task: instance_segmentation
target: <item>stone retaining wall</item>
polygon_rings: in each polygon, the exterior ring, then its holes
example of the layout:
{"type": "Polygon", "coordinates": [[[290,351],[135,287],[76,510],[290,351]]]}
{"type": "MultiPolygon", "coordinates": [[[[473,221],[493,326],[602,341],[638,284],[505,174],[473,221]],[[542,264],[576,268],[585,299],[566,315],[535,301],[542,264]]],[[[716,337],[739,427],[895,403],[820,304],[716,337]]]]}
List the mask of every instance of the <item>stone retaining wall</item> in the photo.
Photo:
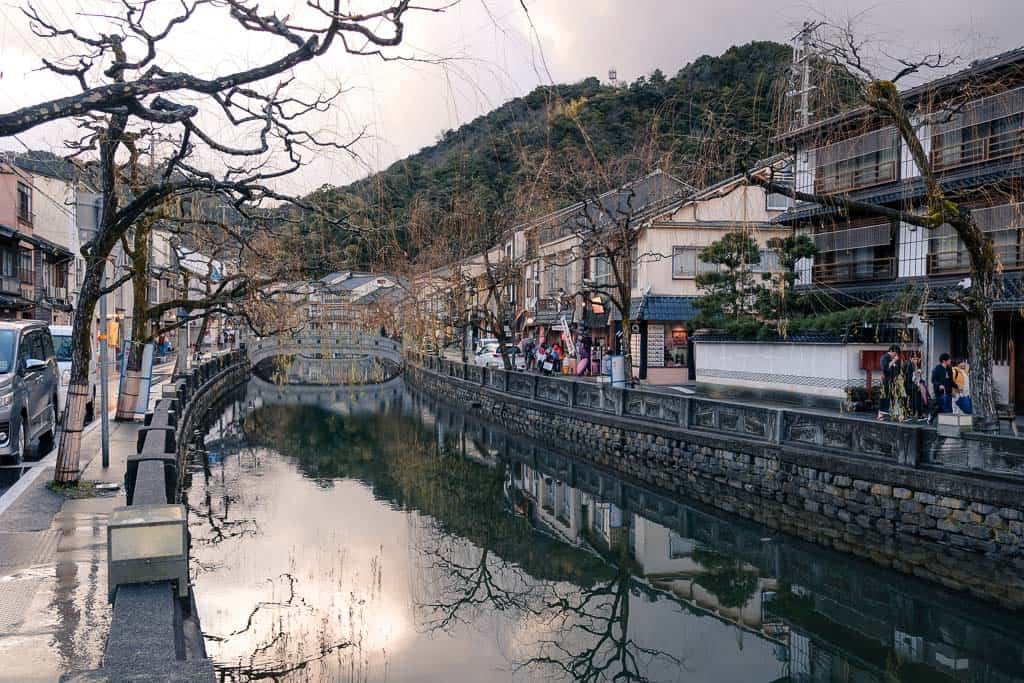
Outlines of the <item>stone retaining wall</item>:
{"type": "Polygon", "coordinates": [[[639,418],[552,405],[502,391],[475,377],[463,379],[429,370],[408,362],[406,379],[420,389],[524,435],[647,484],[753,520],[774,529],[872,561],[1013,608],[1024,608],[1024,485],[1013,481],[947,472],[842,454],[828,450],[759,441],[660,424],[639,418]]]}

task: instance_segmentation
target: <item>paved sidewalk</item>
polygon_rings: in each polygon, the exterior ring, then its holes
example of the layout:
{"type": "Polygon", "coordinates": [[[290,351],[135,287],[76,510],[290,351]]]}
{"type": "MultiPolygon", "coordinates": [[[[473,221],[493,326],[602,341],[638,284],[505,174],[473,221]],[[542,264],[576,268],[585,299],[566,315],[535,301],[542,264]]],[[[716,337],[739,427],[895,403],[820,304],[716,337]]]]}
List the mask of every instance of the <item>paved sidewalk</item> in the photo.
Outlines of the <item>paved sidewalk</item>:
{"type": "MultiPolygon", "coordinates": [[[[66,670],[98,668],[110,626],[111,608],[107,600],[106,525],[110,511],[125,504],[124,490],[77,499],[67,498],[46,488],[54,472],[53,452],[36,467],[44,468],[0,514],[0,682],[56,681],[66,670]]],[[[140,423],[110,421],[110,467],[101,467],[99,420],[94,421],[82,439],[83,482],[111,482],[122,484],[126,458],[134,452],[140,423]]]]}

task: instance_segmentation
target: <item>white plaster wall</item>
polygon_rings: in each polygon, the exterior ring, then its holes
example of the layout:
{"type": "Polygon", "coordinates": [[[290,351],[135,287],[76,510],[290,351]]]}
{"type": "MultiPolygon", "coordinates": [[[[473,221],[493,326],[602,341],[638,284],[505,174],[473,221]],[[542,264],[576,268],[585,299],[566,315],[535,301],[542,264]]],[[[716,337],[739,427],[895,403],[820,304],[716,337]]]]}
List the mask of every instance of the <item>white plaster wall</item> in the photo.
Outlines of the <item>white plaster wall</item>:
{"type": "Polygon", "coordinates": [[[77,253],[78,245],[74,205],[74,192],[71,184],[61,180],[39,175],[33,175],[33,185],[35,190],[33,200],[33,211],[35,215],[33,226],[33,233],[77,253]]]}
{"type": "Polygon", "coordinates": [[[724,220],[747,221],[767,221],[779,213],[778,211],[767,211],[765,191],[759,186],[752,186],[741,184],[722,195],[688,202],[680,207],[670,219],[676,221],[719,221],[724,220]]]}
{"type": "MultiPolygon", "coordinates": [[[[650,294],[695,296],[701,293],[695,282],[695,277],[674,279],[672,273],[672,259],[673,247],[680,246],[703,248],[711,245],[734,228],[689,227],[684,225],[655,225],[645,229],[641,234],[638,241],[639,266],[638,285],[632,296],[640,296],[645,287],[650,287],[650,294]]],[[[782,228],[775,230],[758,230],[753,234],[760,247],[765,247],[769,239],[776,237],[783,237],[789,233],[789,229],[782,228]]],[[[739,222],[735,228],[743,226],[739,222]]]]}
{"type": "MultiPolygon", "coordinates": [[[[696,377],[698,383],[843,398],[847,386],[864,386],[867,374],[860,369],[860,351],[886,349],[887,344],[835,344],[699,341],[695,341],[696,377]],[[748,378],[715,376],[715,371],[755,373],[769,376],[748,378]],[[805,384],[790,378],[811,378],[810,382],[805,384]]],[[[878,382],[879,372],[873,372],[873,381],[878,382]]]]}

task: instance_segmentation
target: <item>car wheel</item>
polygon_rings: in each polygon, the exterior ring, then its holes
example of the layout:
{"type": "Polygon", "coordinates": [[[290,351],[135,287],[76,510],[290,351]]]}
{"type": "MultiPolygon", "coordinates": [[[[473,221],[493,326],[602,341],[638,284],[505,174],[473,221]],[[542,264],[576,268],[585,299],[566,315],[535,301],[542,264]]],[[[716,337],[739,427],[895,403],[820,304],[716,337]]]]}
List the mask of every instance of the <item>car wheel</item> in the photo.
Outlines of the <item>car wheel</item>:
{"type": "Polygon", "coordinates": [[[49,420],[46,431],[40,437],[38,446],[38,454],[41,458],[53,448],[58,417],[57,412],[57,401],[55,397],[51,402],[49,409],[49,420]]]}
{"type": "Polygon", "coordinates": [[[17,427],[17,433],[10,434],[10,442],[14,445],[15,449],[12,453],[12,457],[15,465],[22,464],[25,455],[26,447],[25,431],[19,420],[17,427]]]}

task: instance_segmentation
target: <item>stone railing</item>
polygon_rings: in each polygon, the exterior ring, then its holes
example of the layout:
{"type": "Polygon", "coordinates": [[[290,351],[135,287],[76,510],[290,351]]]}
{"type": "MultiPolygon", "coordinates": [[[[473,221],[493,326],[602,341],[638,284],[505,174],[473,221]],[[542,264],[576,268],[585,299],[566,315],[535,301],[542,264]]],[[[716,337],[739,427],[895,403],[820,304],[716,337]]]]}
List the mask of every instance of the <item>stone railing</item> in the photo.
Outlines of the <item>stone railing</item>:
{"type": "Polygon", "coordinates": [[[276,335],[263,338],[246,339],[248,355],[252,365],[272,356],[302,353],[320,353],[329,354],[355,353],[380,357],[401,363],[403,359],[401,342],[385,337],[368,333],[345,331],[324,331],[320,333],[305,331],[296,335],[276,335]]]}
{"type": "MultiPolygon", "coordinates": [[[[199,633],[194,601],[190,588],[187,599],[175,597],[183,591],[167,581],[112,586],[113,614],[101,670],[69,673],[62,681],[150,680],[215,681],[213,663],[206,658],[201,638],[185,638],[184,621],[196,624],[194,632],[199,633]]],[[[136,454],[127,459],[125,486],[128,506],[140,508],[180,503],[186,448],[198,419],[230,389],[247,379],[250,367],[243,348],[218,355],[190,370],[171,386],[165,388],[153,411],[145,416],[145,425],[139,432],[136,454]]]]}
{"type": "Polygon", "coordinates": [[[929,430],[916,425],[874,422],[854,417],[813,413],[786,408],[772,408],[680,394],[652,388],[617,388],[609,384],[558,376],[547,376],[465,364],[445,358],[418,355],[413,358],[421,367],[444,375],[542,403],[694,430],[726,435],[782,446],[807,447],[883,459],[909,465],[918,464],[921,455],[922,433],[929,430]]]}
{"type": "Polygon", "coordinates": [[[881,461],[912,467],[926,467],[956,471],[980,471],[1001,476],[1024,477],[1024,439],[1005,435],[944,435],[925,425],[877,421],[826,411],[772,406],[687,395],[664,389],[648,387],[616,388],[607,383],[561,376],[550,376],[469,365],[442,357],[411,353],[410,360],[429,371],[542,404],[642,422],[731,437],[783,448],[806,450],[881,461]]]}

